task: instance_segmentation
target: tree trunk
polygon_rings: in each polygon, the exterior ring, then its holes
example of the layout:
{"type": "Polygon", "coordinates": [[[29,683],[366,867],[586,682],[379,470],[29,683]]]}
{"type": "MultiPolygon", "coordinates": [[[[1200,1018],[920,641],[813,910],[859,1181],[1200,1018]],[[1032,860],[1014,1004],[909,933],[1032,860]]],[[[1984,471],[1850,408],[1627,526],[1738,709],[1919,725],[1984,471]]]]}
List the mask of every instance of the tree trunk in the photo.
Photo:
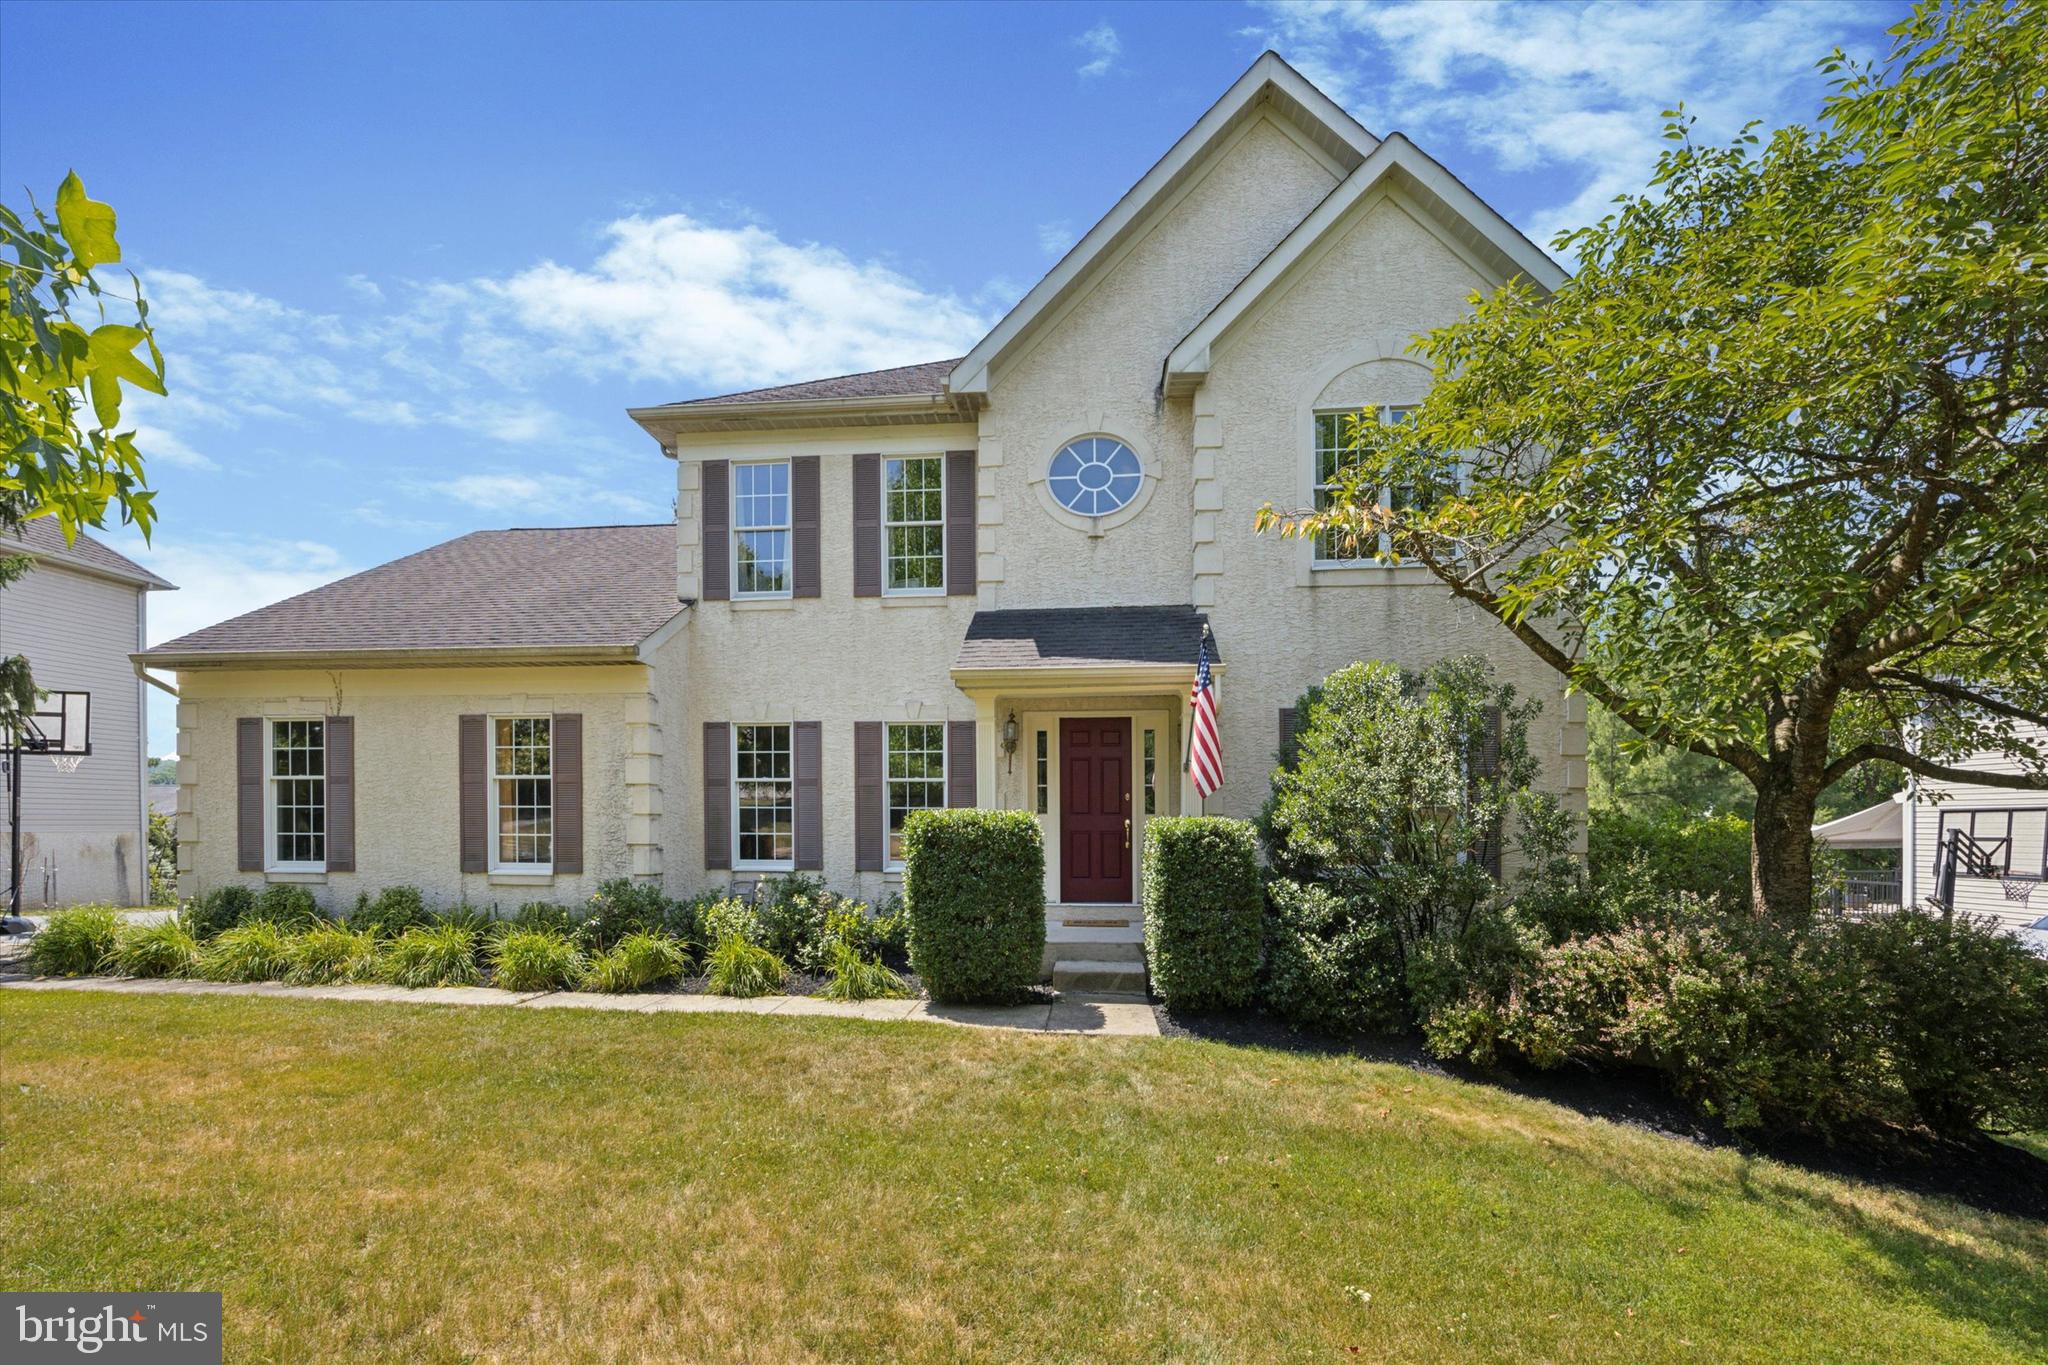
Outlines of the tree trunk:
{"type": "Polygon", "coordinates": [[[1757,913],[1784,920],[1804,920],[1812,915],[1813,893],[1812,829],[1818,794],[1816,785],[1774,770],[1759,787],[1752,828],[1752,896],[1757,913]]]}

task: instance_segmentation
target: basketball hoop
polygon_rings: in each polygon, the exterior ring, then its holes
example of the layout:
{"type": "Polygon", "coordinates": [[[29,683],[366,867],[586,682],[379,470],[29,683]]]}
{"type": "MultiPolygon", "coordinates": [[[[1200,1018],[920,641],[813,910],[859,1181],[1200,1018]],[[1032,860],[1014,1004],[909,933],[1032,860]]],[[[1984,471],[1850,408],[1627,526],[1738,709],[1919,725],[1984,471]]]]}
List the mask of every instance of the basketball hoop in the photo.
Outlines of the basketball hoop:
{"type": "Polygon", "coordinates": [[[2029,878],[2001,878],[2002,887],[2006,901],[2025,905],[2029,902],[2032,892],[2037,883],[2037,879],[2029,878]]]}
{"type": "Polygon", "coordinates": [[[85,756],[81,754],[59,754],[50,756],[50,760],[57,770],[63,773],[73,773],[80,767],[85,756]]]}

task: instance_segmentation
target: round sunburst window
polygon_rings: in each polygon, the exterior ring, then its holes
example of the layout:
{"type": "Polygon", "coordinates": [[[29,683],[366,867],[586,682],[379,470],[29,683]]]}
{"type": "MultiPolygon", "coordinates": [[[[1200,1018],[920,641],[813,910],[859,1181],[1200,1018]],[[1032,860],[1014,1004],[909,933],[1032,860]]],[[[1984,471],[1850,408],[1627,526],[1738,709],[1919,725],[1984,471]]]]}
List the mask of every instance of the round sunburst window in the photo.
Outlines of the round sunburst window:
{"type": "Polygon", "coordinates": [[[1096,517],[1112,514],[1128,505],[1139,493],[1144,478],[1139,457],[1124,443],[1111,437],[1085,437],[1066,444],[1053,456],[1048,473],[1048,488],[1057,504],[1078,515],[1096,517]]]}

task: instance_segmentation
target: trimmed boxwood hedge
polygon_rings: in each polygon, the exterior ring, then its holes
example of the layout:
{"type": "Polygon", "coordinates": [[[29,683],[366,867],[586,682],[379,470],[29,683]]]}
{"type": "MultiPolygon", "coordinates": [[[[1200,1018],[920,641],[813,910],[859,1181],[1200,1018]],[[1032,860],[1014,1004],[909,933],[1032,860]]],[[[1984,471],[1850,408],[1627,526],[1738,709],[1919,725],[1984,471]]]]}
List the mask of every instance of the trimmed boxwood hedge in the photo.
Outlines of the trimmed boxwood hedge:
{"type": "Polygon", "coordinates": [[[910,962],[935,1002],[956,1003],[1012,998],[1039,980],[1045,944],[1043,835],[1037,819],[1028,812],[964,808],[919,810],[905,825],[903,894],[910,922],[910,962]]]}
{"type": "Polygon", "coordinates": [[[1143,905],[1146,947],[1153,990],[1171,1007],[1198,1009],[1242,1006],[1251,1000],[1256,989],[1261,956],[1263,891],[1252,823],[1220,817],[1186,816],[1149,819],[1145,826],[1143,905]]]}

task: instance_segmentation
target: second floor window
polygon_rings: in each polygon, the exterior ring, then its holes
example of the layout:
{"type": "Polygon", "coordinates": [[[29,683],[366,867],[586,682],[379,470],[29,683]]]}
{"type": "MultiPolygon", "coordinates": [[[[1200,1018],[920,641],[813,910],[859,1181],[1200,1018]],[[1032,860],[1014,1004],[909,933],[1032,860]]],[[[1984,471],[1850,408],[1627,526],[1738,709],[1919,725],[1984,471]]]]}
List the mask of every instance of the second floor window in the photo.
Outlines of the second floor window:
{"type": "MultiPolygon", "coordinates": [[[[1332,504],[1333,491],[1344,473],[1359,462],[1346,436],[1347,422],[1354,412],[1323,412],[1315,415],[1315,509],[1322,512],[1332,504]]],[[[1355,564],[1368,562],[1389,547],[1389,538],[1383,534],[1359,535],[1325,531],[1315,538],[1314,558],[1318,564],[1355,564]]],[[[1412,503],[1410,489],[1383,487],[1378,490],[1378,505],[1397,510],[1412,503]]],[[[1380,407],[1374,410],[1375,419],[1384,424],[1404,424],[1412,418],[1413,407],[1380,407]]]]}
{"type": "Polygon", "coordinates": [[[732,466],[734,590],[738,597],[786,596],[791,590],[790,559],[790,465],[784,461],[768,463],[743,463],[732,466]]]}
{"type": "Polygon", "coordinates": [[[943,457],[890,458],[882,461],[885,592],[909,594],[944,591],[944,548],[943,457]]]}

